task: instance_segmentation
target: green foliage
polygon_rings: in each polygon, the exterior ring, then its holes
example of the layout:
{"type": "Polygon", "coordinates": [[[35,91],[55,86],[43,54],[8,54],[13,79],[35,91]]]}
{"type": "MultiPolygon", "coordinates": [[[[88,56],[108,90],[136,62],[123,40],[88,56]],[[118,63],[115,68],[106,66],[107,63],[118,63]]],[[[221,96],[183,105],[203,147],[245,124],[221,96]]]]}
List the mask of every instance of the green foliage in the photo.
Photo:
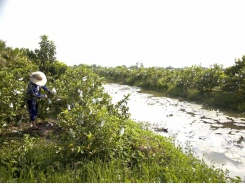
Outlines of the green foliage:
{"type": "Polygon", "coordinates": [[[52,64],[56,59],[55,55],[56,53],[56,47],[53,41],[49,40],[47,35],[43,35],[41,36],[40,37],[41,41],[39,43],[40,48],[39,49],[35,49],[35,51],[34,51],[27,49],[26,48],[26,53],[29,59],[33,61],[39,66],[39,70],[45,73],[46,73],[49,71],[49,67],[48,65],[52,64]]]}
{"type": "Polygon", "coordinates": [[[57,92],[63,96],[59,96],[59,105],[54,105],[59,108],[56,112],[59,113],[60,125],[64,128],[65,132],[61,139],[67,142],[67,144],[72,145],[71,149],[83,154],[88,155],[98,154],[108,156],[110,151],[113,150],[119,135],[118,133],[121,126],[124,126],[126,120],[128,119],[127,108],[125,107],[126,99],[122,100],[115,105],[111,104],[111,99],[108,95],[104,93],[101,80],[98,76],[94,74],[84,66],[73,69],[69,69],[56,83],[56,88],[61,90],[57,92]]]}
{"type": "Polygon", "coordinates": [[[215,64],[206,69],[200,66],[193,65],[195,66],[180,69],[149,67],[151,68],[135,67],[127,68],[122,66],[113,68],[99,67],[94,68],[93,71],[108,80],[116,82],[121,82],[129,85],[133,85],[141,87],[145,89],[156,90],[154,91],[162,92],[179,97],[183,97],[201,101],[209,104],[223,107],[241,112],[245,112],[245,64],[245,55],[243,58],[236,61],[234,66],[224,69],[223,70],[222,65],[215,64]],[[225,100],[218,101],[222,98],[225,100]],[[228,99],[227,96],[231,96],[228,99]]]}
{"type": "Polygon", "coordinates": [[[46,75],[52,77],[54,79],[52,82],[56,82],[54,80],[59,79],[68,69],[68,66],[67,65],[63,63],[58,61],[53,61],[55,62],[50,63],[47,65],[48,71],[47,70],[46,75]]]}
{"type": "Polygon", "coordinates": [[[236,109],[242,111],[244,111],[245,97],[244,99],[245,91],[245,56],[243,56],[242,59],[238,59],[235,63],[235,65],[230,67],[225,70],[225,76],[223,80],[222,90],[225,92],[230,94],[230,95],[234,96],[234,100],[237,105],[236,109]]]}
{"type": "MultiPolygon", "coordinates": [[[[117,144],[113,146],[115,154],[113,158],[102,155],[98,155],[88,156],[79,154],[76,149],[71,149],[73,145],[67,145],[67,147],[62,147],[63,144],[52,141],[48,142],[39,138],[34,138],[24,134],[23,140],[14,140],[1,146],[0,153],[0,182],[76,182],[142,182],[149,183],[158,182],[165,183],[170,182],[174,183],[181,182],[187,183],[212,182],[218,183],[231,182],[241,182],[241,178],[231,178],[227,177],[228,172],[208,166],[201,160],[196,159],[193,155],[191,150],[188,146],[184,151],[179,147],[175,148],[173,145],[173,140],[157,135],[150,131],[142,130],[138,124],[129,121],[126,128],[125,134],[118,139],[117,144]]],[[[108,148],[112,142],[108,142],[108,148]]]]}
{"type": "Polygon", "coordinates": [[[212,92],[212,91],[215,87],[220,86],[220,82],[221,84],[223,79],[224,73],[221,67],[216,64],[216,65],[207,69],[203,70],[199,72],[199,76],[197,77],[195,81],[195,85],[196,89],[198,89],[201,93],[208,92],[212,92]]]}
{"type": "Polygon", "coordinates": [[[7,59],[6,67],[1,67],[0,72],[0,78],[4,79],[0,84],[0,96],[1,100],[0,111],[0,134],[4,127],[5,129],[12,124],[16,125],[28,120],[27,110],[25,102],[25,94],[27,81],[29,81],[29,76],[31,72],[37,70],[37,66],[34,65],[28,61],[26,56],[21,54],[21,50],[16,49],[12,52],[8,52],[10,53],[9,57],[6,57],[7,59]],[[15,58],[11,53],[14,54],[15,58]]]}
{"type": "Polygon", "coordinates": [[[40,60],[43,68],[44,66],[45,68],[45,63],[46,61],[50,62],[54,62],[56,58],[55,57],[56,51],[56,47],[53,41],[48,40],[48,36],[47,35],[44,35],[40,36],[41,41],[39,42],[40,48],[41,49],[36,49],[35,52],[40,60]]]}

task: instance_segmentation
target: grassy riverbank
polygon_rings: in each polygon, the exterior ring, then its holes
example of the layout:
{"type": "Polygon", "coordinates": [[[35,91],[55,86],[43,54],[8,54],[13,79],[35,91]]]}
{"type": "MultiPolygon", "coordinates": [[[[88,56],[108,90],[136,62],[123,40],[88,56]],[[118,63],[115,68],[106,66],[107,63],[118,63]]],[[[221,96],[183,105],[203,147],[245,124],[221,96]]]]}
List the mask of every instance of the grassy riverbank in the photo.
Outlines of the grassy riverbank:
{"type": "MultiPolygon", "coordinates": [[[[179,147],[175,147],[172,140],[155,134],[151,131],[145,130],[146,126],[142,124],[136,124],[128,119],[127,126],[123,135],[118,136],[118,140],[110,155],[90,154],[84,154],[71,145],[67,145],[63,142],[59,138],[63,130],[57,130],[57,127],[50,128],[43,132],[39,131],[28,130],[27,125],[23,125],[18,129],[22,129],[22,133],[17,133],[6,132],[1,138],[1,146],[0,153],[1,157],[0,168],[0,182],[91,182],[159,182],[163,183],[168,182],[183,182],[187,183],[212,182],[218,183],[223,182],[238,182],[242,180],[228,177],[227,172],[207,166],[204,162],[195,158],[191,149],[187,149],[183,150],[179,147]]],[[[43,121],[41,125],[47,126],[43,121]]]]}

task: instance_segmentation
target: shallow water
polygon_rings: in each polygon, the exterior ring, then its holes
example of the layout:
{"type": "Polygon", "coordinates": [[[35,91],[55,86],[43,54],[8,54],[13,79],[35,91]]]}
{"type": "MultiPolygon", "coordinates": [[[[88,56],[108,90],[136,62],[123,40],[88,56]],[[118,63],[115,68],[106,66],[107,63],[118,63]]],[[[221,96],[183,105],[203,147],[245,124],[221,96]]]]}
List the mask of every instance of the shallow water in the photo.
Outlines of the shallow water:
{"type": "Polygon", "coordinates": [[[176,143],[185,146],[186,142],[194,148],[197,157],[204,158],[207,163],[223,169],[229,169],[231,177],[238,176],[243,180],[245,176],[245,116],[234,112],[227,111],[223,111],[219,109],[214,109],[206,107],[201,104],[185,101],[182,99],[171,98],[163,96],[159,93],[143,90],[137,87],[133,87],[125,85],[113,84],[112,83],[104,85],[105,91],[112,96],[112,101],[117,102],[121,100],[124,95],[131,94],[128,103],[129,111],[131,114],[131,119],[138,121],[149,122],[152,126],[153,131],[163,136],[170,136],[175,137],[176,143]]]}

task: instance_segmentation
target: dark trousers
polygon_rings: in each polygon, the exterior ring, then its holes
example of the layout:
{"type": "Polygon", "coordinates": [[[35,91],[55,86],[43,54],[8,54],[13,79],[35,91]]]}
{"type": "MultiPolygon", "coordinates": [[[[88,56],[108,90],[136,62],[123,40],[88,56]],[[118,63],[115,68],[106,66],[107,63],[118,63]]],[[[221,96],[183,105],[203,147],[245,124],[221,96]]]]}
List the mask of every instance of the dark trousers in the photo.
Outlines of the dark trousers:
{"type": "Polygon", "coordinates": [[[27,100],[28,105],[28,109],[31,121],[34,121],[36,119],[38,112],[38,104],[36,99],[31,99],[33,100],[27,100]]]}

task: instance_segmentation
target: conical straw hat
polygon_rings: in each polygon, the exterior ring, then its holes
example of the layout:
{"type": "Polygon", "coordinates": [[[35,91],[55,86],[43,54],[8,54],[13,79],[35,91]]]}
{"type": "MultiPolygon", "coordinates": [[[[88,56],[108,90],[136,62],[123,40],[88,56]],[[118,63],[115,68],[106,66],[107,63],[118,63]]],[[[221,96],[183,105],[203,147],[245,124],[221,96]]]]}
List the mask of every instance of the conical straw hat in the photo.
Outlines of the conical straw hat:
{"type": "Polygon", "coordinates": [[[47,79],[45,74],[43,72],[39,71],[35,72],[33,72],[30,77],[30,81],[38,85],[43,86],[47,83],[47,79]]]}

